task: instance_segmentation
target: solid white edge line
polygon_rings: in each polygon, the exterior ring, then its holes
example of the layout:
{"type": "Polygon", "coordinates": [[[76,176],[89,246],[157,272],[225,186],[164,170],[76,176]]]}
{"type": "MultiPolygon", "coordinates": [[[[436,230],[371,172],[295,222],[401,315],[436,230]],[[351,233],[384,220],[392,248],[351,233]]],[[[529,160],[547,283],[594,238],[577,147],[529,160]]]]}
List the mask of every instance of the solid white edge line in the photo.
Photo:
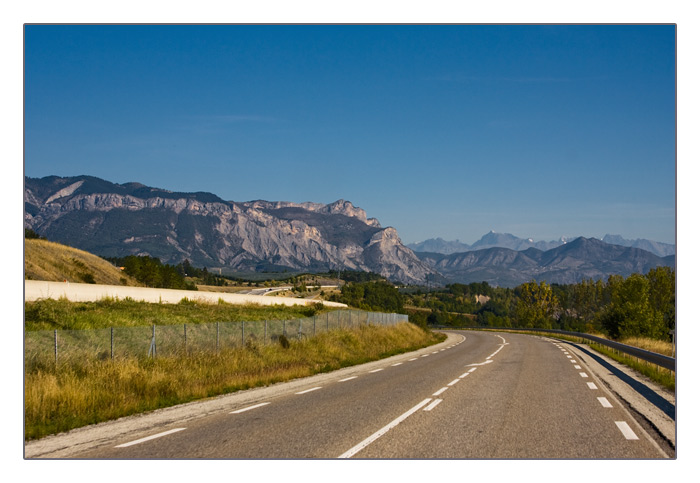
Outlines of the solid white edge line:
{"type": "Polygon", "coordinates": [[[350,458],[366,447],[391,429],[399,424],[415,412],[419,410],[431,401],[431,398],[426,398],[421,402],[370,436],[349,450],[339,456],[338,458],[350,458]]]}
{"type": "Polygon", "coordinates": [[[423,409],[425,410],[423,411],[430,411],[443,401],[442,399],[436,399],[423,409]]]}
{"type": "Polygon", "coordinates": [[[123,444],[115,446],[115,448],[122,448],[138,444],[167,435],[184,430],[185,428],[176,428],[171,430],[156,434],[123,444]]]}
{"type": "Polygon", "coordinates": [[[636,440],[640,439],[637,436],[626,422],[622,421],[616,421],[615,423],[626,439],[631,440],[636,440]]]}
{"type": "Polygon", "coordinates": [[[323,388],[319,386],[320,387],[316,387],[312,388],[299,392],[298,392],[294,394],[299,395],[314,391],[323,388]]]}
{"type": "Polygon", "coordinates": [[[243,412],[261,407],[270,404],[270,402],[266,402],[240,409],[235,411],[230,412],[230,414],[238,414],[243,412]]]}

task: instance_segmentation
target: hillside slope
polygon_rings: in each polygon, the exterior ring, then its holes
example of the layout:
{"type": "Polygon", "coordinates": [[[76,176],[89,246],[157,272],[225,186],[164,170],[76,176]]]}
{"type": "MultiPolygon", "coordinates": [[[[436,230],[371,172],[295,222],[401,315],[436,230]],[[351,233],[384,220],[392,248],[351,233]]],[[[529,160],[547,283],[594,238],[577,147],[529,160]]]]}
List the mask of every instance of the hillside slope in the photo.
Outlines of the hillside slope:
{"type": "Polygon", "coordinates": [[[25,251],[24,255],[25,279],[30,280],[53,281],[81,283],[92,283],[110,285],[143,286],[135,280],[107,261],[88,252],[50,241],[37,239],[25,239],[25,251]]]}

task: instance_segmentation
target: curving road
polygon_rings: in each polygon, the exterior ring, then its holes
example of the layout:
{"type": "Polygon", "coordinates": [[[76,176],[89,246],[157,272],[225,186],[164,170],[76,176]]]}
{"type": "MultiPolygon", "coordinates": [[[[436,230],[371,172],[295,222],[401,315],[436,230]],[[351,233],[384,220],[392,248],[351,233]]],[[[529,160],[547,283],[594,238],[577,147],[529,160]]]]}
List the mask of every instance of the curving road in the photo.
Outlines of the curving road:
{"type": "Polygon", "coordinates": [[[440,458],[637,458],[652,459],[674,456],[655,442],[588,366],[589,356],[569,344],[529,335],[481,332],[455,332],[442,344],[421,351],[284,384],[239,393],[212,401],[156,413],[151,424],[148,417],[137,418],[129,429],[120,426],[128,423],[109,423],[84,430],[82,442],[52,438],[26,446],[26,457],[141,458],[406,458],[417,459],[440,458]]]}

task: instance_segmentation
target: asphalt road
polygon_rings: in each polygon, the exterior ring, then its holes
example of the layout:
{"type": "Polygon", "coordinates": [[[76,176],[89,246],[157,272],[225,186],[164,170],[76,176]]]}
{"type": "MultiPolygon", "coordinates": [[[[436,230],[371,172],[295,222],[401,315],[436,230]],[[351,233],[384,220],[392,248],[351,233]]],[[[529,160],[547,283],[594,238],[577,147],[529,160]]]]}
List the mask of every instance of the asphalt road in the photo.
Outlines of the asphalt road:
{"type": "Polygon", "coordinates": [[[275,391],[250,392],[257,397],[235,398],[203,416],[168,420],[166,424],[112,438],[103,433],[98,447],[71,454],[75,458],[161,459],[220,458],[235,459],[282,458],[399,458],[424,459],[437,458],[502,459],[517,458],[652,459],[668,457],[567,344],[528,335],[477,332],[451,333],[448,342],[426,351],[398,356],[382,361],[276,387],[275,391]]]}

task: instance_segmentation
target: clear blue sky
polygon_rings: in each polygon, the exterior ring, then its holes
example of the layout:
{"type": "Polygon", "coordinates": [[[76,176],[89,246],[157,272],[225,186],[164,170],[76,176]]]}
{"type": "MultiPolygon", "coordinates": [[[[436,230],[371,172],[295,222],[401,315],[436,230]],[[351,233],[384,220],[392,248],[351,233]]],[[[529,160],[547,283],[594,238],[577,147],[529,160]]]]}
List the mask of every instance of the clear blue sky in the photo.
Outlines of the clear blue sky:
{"type": "Polygon", "coordinates": [[[119,183],[134,181],[175,191],[208,191],[230,201],[267,200],[330,202],[342,198],[353,202],[386,226],[395,226],[405,244],[435,237],[472,243],[489,230],[546,240],[577,235],[601,237],[607,233],[673,243],[675,235],[676,115],[675,26],[483,26],[27,26],[25,30],[25,174],[29,177],[91,175],[119,183]]]}

